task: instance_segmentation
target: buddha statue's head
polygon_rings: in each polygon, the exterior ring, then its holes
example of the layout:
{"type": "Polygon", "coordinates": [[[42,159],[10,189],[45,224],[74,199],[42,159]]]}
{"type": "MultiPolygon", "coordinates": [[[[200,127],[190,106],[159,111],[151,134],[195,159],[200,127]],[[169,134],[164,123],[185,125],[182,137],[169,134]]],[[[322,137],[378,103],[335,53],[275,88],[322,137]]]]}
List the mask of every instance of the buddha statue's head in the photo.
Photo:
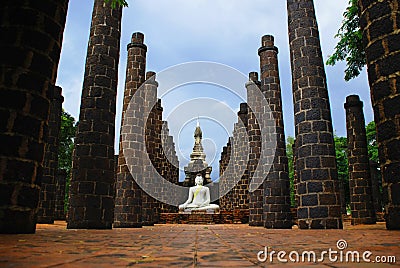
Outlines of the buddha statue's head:
{"type": "Polygon", "coordinates": [[[203,179],[201,174],[197,174],[196,178],[195,179],[195,184],[198,185],[203,185],[203,179]]]}

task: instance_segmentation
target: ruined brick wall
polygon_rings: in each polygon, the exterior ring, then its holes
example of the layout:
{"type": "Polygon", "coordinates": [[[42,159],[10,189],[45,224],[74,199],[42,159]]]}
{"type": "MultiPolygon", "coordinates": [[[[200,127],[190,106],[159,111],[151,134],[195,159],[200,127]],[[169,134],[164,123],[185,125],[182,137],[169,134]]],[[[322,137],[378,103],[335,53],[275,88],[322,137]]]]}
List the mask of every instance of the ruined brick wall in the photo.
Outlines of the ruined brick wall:
{"type": "Polygon", "coordinates": [[[286,156],[286,149],[284,128],[281,93],[277,54],[279,49],[274,45],[274,37],[270,35],[266,35],[262,37],[262,44],[258,51],[260,57],[261,83],[261,90],[265,97],[270,109],[269,114],[275,120],[275,125],[266,126],[266,132],[276,136],[276,148],[274,148],[272,143],[266,143],[265,145],[273,148],[267,148],[264,152],[270,152],[275,149],[275,155],[267,155],[263,154],[263,159],[271,158],[272,165],[266,175],[267,176],[264,183],[264,227],[275,229],[291,229],[292,225],[292,220],[290,208],[290,184],[288,172],[288,160],[286,156]]]}
{"type": "Polygon", "coordinates": [[[41,186],[38,209],[37,222],[40,223],[52,224],[54,221],[55,201],[56,193],[56,185],[55,178],[58,167],[58,154],[59,138],[61,123],[62,104],[64,99],[61,93],[62,89],[57,86],[53,86],[50,90],[50,112],[48,126],[48,135],[47,142],[45,146],[45,151],[43,167],[43,175],[41,179],[41,186]]]}
{"type": "Polygon", "coordinates": [[[0,187],[3,191],[0,197],[1,202],[0,211],[0,233],[34,233],[36,226],[36,215],[39,198],[40,182],[47,131],[47,124],[49,113],[49,89],[55,84],[68,5],[68,0],[52,1],[47,0],[39,1],[22,1],[4,0],[0,6],[1,23],[0,28],[0,48],[2,52],[2,59],[0,63],[0,119],[0,160],[1,164],[0,173],[0,187]]]}
{"type": "Polygon", "coordinates": [[[326,85],[326,79],[317,23],[315,15],[314,4],[312,0],[287,0],[289,35],[292,76],[293,95],[295,119],[296,147],[297,153],[296,165],[298,180],[297,190],[300,200],[297,212],[299,227],[303,229],[328,229],[342,228],[340,205],[340,191],[337,173],[329,97],[326,85]]]}
{"type": "Polygon", "coordinates": [[[371,97],[377,131],[377,138],[380,164],[382,175],[382,183],[386,217],[386,227],[389,229],[400,229],[400,118],[400,88],[399,84],[400,76],[400,39],[399,30],[400,26],[399,1],[397,0],[376,1],[364,0],[358,0],[360,25],[363,35],[363,45],[365,49],[369,83],[371,92],[371,97]]]}
{"type": "Polygon", "coordinates": [[[372,186],[370,172],[368,151],[364,115],[362,110],[363,104],[358,95],[351,95],[346,97],[346,102],[344,105],[346,112],[347,141],[348,147],[347,155],[348,159],[348,166],[350,190],[350,199],[351,213],[352,217],[351,222],[353,225],[358,224],[373,224],[376,222],[376,218],[372,200],[372,186]]]}
{"type": "Polygon", "coordinates": [[[126,76],[122,115],[120,143],[119,146],[120,149],[118,161],[118,167],[116,187],[114,222],[114,227],[126,228],[129,227],[142,227],[142,190],[133,178],[127,165],[123,151],[124,145],[124,138],[128,139],[125,142],[130,142],[131,153],[132,160],[135,164],[131,171],[140,179],[143,174],[144,132],[143,110],[133,108],[144,105],[144,90],[135,95],[136,92],[145,80],[147,47],[144,43],[144,35],[141,33],[132,33],[131,43],[127,47],[128,51],[126,76]],[[130,133],[128,137],[123,137],[121,133],[125,124],[130,133]],[[132,108],[127,113],[127,108],[130,103],[132,108]]]}
{"type": "Polygon", "coordinates": [[[101,0],[95,0],[94,3],[86,61],[79,119],[75,141],[71,178],[69,212],[68,210],[67,228],[103,228],[107,229],[112,228],[114,203],[113,195],[114,191],[114,148],[115,126],[116,98],[119,57],[121,21],[122,12],[121,8],[112,9],[110,5],[101,0]]]}

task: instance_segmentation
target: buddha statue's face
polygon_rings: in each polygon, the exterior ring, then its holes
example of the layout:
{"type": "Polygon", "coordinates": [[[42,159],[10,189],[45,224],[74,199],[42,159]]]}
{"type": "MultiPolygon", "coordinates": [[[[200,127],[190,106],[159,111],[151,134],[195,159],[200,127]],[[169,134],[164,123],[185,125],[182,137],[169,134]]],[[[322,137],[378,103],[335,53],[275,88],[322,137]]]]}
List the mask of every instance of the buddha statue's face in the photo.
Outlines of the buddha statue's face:
{"type": "Polygon", "coordinates": [[[203,183],[203,178],[201,176],[197,176],[195,179],[195,184],[198,185],[202,185],[203,183]]]}

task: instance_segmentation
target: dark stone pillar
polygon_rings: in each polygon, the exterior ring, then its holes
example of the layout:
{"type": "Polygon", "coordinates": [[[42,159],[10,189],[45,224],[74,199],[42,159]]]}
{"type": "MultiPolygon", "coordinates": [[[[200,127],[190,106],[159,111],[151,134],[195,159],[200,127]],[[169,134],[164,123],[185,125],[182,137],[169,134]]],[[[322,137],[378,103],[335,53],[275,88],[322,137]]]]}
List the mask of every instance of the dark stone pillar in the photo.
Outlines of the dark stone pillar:
{"type": "Polygon", "coordinates": [[[326,79],[320,44],[318,28],[315,13],[313,0],[287,0],[290,50],[292,74],[293,98],[294,104],[297,159],[296,164],[298,179],[298,191],[300,202],[297,212],[300,229],[333,229],[342,228],[340,205],[340,192],[336,164],[330,106],[326,83],[326,79]]]}
{"type": "Polygon", "coordinates": [[[346,112],[347,141],[348,145],[348,150],[347,154],[348,160],[348,166],[350,190],[350,201],[352,217],[351,223],[354,225],[359,224],[376,224],[376,218],[375,211],[373,206],[370,171],[368,153],[364,116],[362,108],[363,108],[363,104],[358,95],[351,95],[346,98],[346,102],[344,105],[346,112]]]}
{"type": "Polygon", "coordinates": [[[222,214],[234,211],[233,210],[232,203],[232,190],[227,191],[230,186],[229,180],[232,179],[232,175],[230,171],[232,169],[228,169],[229,165],[233,166],[234,157],[232,154],[232,145],[233,137],[229,137],[227,144],[224,148],[221,154],[220,166],[219,175],[220,176],[219,183],[219,187],[220,197],[219,202],[220,206],[220,210],[222,214]]]}
{"type": "MultiPolygon", "coordinates": [[[[146,56],[147,48],[144,42],[144,35],[141,33],[133,33],[131,43],[127,45],[128,53],[126,75],[122,116],[121,130],[124,125],[131,127],[132,135],[136,144],[135,149],[133,153],[135,157],[136,165],[132,171],[141,178],[143,174],[144,132],[144,128],[143,111],[130,111],[129,117],[126,117],[127,109],[130,102],[134,105],[144,105],[144,95],[142,91],[135,95],[136,92],[145,80],[146,56]]],[[[118,168],[116,189],[114,227],[129,228],[142,227],[142,190],[134,179],[128,168],[123,152],[123,139],[121,133],[119,148],[118,168]]]]}
{"type": "MultiPolygon", "coordinates": [[[[170,137],[168,125],[167,121],[162,121],[162,127],[160,135],[161,141],[159,145],[160,163],[159,162],[161,173],[159,173],[163,176],[164,180],[168,181],[178,186],[179,176],[179,162],[176,153],[175,148],[175,144],[171,135],[170,137]]],[[[167,188],[166,189],[167,185],[163,184],[159,186],[162,187],[160,190],[162,194],[161,200],[167,199],[167,196],[174,196],[177,202],[178,201],[178,197],[176,193],[167,188]]],[[[177,212],[177,207],[168,204],[162,203],[161,208],[162,212],[171,213],[177,212]]],[[[162,114],[161,101],[160,99],[157,108],[159,120],[162,119],[161,112],[162,114]]]]}
{"type": "Polygon", "coordinates": [[[271,115],[275,120],[275,126],[268,127],[267,132],[276,135],[277,145],[275,151],[271,167],[264,182],[264,227],[275,229],[292,229],[292,220],[290,208],[290,182],[288,172],[288,160],[286,156],[286,149],[283,118],[281,94],[277,54],[279,49],[274,45],[274,37],[270,35],[266,35],[262,37],[262,45],[258,51],[260,57],[261,83],[261,89],[269,105],[271,115]]]}
{"type": "MultiPolygon", "coordinates": [[[[249,82],[246,83],[247,99],[250,109],[249,109],[247,130],[250,145],[247,169],[249,174],[249,180],[254,180],[256,176],[260,176],[260,174],[256,174],[256,169],[259,164],[261,155],[261,137],[260,122],[258,122],[257,118],[262,118],[261,113],[263,113],[262,101],[259,94],[260,88],[260,83],[258,80],[258,72],[249,72],[249,82]]],[[[263,209],[264,201],[264,188],[262,183],[255,191],[249,193],[249,226],[264,226],[264,221],[263,209]]],[[[263,178],[256,178],[264,180],[264,174],[262,174],[263,178]]]]}
{"type": "Polygon", "coordinates": [[[115,125],[116,98],[120,41],[121,16],[122,12],[121,8],[112,9],[109,4],[105,4],[103,0],[95,0],[94,3],[83,85],[79,121],[76,134],[71,177],[70,196],[67,228],[112,229],[114,202],[113,198],[114,176],[114,147],[115,125]]]}
{"type": "Polygon", "coordinates": [[[65,200],[66,186],[66,181],[67,175],[66,171],[62,169],[58,169],[56,172],[55,177],[55,186],[56,190],[55,201],[54,220],[65,220],[66,218],[64,204],[65,200]]]}
{"type": "MultiPolygon", "coordinates": [[[[293,185],[295,201],[295,204],[296,212],[300,202],[297,190],[298,184],[298,171],[296,166],[297,154],[296,144],[296,140],[294,140],[294,142],[292,146],[293,158],[293,167],[294,171],[293,178],[293,185]]],[[[297,216],[297,211],[296,214],[297,216]]]]}
{"type": "Polygon", "coordinates": [[[47,135],[47,125],[49,114],[49,102],[51,87],[55,84],[68,5],[68,0],[52,1],[48,0],[38,1],[23,1],[5,0],[0,4],[0,48],[1,52],[0,61],[0,233],[34,233],[36,226],[36,215],[39,198],[40,184],[44,152],[47,135]]]}
{"type": "MultiPolygon", "coordinates": [[[[232,201],[234,221],[237,222],[247,223],[249,220],[249,175],[248,168],[246,165],[246,169],[243,173],[240,179],[236,185],[232,190],[232,201]]],[[[241,120],[245,128],[243,132],[247,130],[248,124],[249,109],[247,103],[240,103],[240,109],[238,112],[238,120],[241,120]]],[[[248,161],[249,157],[243,153],[245,151],[240,149],[244,147],[239,147],[239,151],[236,155],[235,161],[239,164],[248,161]]],[[[252,145],[252,141],[249,136],[250,148],[252,145]]],[[[239,133],[237,137],[238,139],[242,139],[239,133]]]]}
{"type": "Polygon", "coordinates": [[[374,208],[376,213],[381,213],[382,211],[382,195],[380,190],[381,184],[381,180],[380,173],[378,169],[379,166],[377,162],[370,160],[369,162],[371,179],[372,193],[372,197],[374,208]]]}
{"type": "Polygon", "coordinates": [[[399,4],[398,0],[377,1],[365,0],[358,0],[359,7],[360,25],[363,35],[363,44],[365,48],[369,82],[371,93],[372,104],[374,112],[374,120],[376,124],[378,149],[382,175],[383,200],[385,205],[385,216],[387,229],[400,229],[400,118],[400,36],[398,32],[400,23],[399,4]]]}
{"type": "MultiPolygon", "coordinates": [[[[145,140],[146,152],[149,157],[150,162],[144,157],[143,162],[144,169],[143,176],[143,180],[145,184],[149,184],[152,187],[156,187],[155,177],[153,174],[152,169],[155,163],[154,161],[156,156],[157,144],[155,139],[156,137],[156,121],[157,111],[156,107],[158,102],[157,97],[157,90],[158,84],[156,80],[156,73],[150,71],[146,73],[146,84],[144,85],[145,95],[145,112],[149,114],[145,126],[145,140]]],[[[158,212],[156,207],[159,207],[158,201],[145,192],[143,190],[142,195],[142,225],[147,226],[154,225],[155,221],[155,217],[158,212]]]]}
{"type": "Polygon", "coordinates": [[[41,186],[38,209],[37,220],[38,223],[43,223],[50,224],[54,223],[55,200],[56,190],[55,178],[58,167],[58,154],[59,138],[61,123],[62,104],[64,99],[62,95],[62,89],[56,85],[51,88],[50,107],[50,112],[48,126],[48,138],[45,147],[45,152],[43,168],[43,176],[41,182],[41,186]]]}

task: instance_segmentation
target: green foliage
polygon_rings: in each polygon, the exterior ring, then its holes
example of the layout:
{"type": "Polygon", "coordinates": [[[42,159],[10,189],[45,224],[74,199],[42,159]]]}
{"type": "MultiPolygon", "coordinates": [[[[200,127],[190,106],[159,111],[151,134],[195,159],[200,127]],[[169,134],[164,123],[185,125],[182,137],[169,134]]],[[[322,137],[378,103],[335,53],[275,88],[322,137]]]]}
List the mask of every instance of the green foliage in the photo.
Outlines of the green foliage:
{"type": "Polygon", "coordinates": [[[295,200],[294,181],[294,175],[293,156],[293,150],[294,138],[290,136],[288,136],[286,146],[286,153],[288,160],[288,170],[290,182],[290,192],[291,206],[294,207],[295,207],[295,200]]]}
{"type": "Polygon", "coordinates": [[[362,42],[362,33],[359,26],[359,21],[357,0],[350,0],[349,5],[343,15],[344,19],[340,28],[334,38],[339,38],[339,42],[337,44],[335,48],[334,54],[328,57],[326,64],[331,65],[335,65],[339,61],[346,61],[345,80],[348,81],[358,76],[366,63],[366,58],[364,48],[362,42]]]}
{"type": "Polygon", "coordinates": [[[376,138],[376,128],[375,123],[376,122],[372,121],[366,125],[366,133],[368,149],[368,153],[369,159],[379,163],[378,152],[378,148],[376,138]]]}
{"type": "Polygon", "coordinates": [[[110,3],[112,8],[115,9],[117,6],[126,7],[128,6],[128,3],[124,0],[104,0],[105,3],[110,3]]]}
{"type": "Polygon", "coordinates": [[[336,136],[334,137],[335,147],[336,159],[338,175],[338,178],[344,189],[345,199],[346,204],[349,204],[350,200],[349,178],[348,173],[348,168],[347,147],[347,138],[345,137],[340,137],[336,136]]]}
{"type": "Polygon", "coordinates": [[[61,117],[61,123],[60,138],[58,158],[58,168],[65,170],[67,175],[66,182],[66,192],[64,206],[65,211],[68,206],[68,196],[70,181],[70,177],[72,162],[72,155],[74,144],[74,140],[76,129],[76,125],[75,120],[70,114],[63,110],[61,117]]]}

